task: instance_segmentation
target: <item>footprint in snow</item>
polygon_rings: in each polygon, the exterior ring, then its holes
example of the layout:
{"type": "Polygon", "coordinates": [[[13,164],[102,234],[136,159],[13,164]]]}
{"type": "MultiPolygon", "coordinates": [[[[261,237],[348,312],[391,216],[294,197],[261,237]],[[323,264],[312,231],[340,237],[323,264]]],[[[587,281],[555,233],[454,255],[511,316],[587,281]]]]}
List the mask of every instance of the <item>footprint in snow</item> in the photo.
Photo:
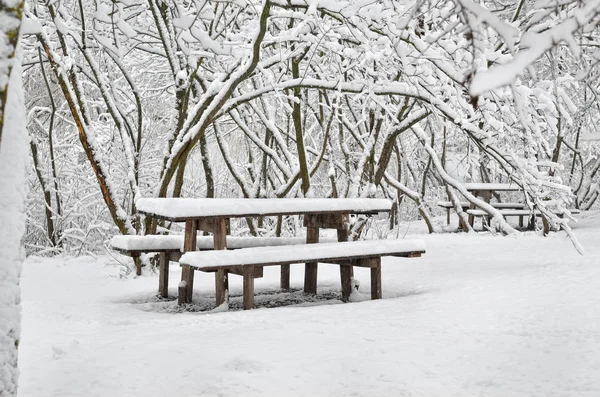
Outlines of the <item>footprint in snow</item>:
{"type": "MultiPolygon", "coordinates": [[[[67,349],[56,345],[51,345],[54,360],[58,360],[59,359],[68,353],[67,349]]],[[[77,340],[73,340],[69,346],[69,350],[71,350],[75,349],[79,346],[79,342],[77,340]]]]}
{"type": "Polygon", "coordinates": [[[234,357],[223,365],[227,369],[239,372],[252,373],[260,372],[269,370],[268,365],[262,362],[252,360],[241,357],[234,357]]]}

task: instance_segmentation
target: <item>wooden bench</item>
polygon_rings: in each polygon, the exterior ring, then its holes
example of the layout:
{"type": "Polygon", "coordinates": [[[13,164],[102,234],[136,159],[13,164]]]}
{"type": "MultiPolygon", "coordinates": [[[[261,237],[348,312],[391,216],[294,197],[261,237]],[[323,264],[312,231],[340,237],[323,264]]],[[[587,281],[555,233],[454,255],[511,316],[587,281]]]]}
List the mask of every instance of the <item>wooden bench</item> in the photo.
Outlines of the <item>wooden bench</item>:
{"type": "MultiPolygon", "coordinates": [[[[243,306],[245,310],[252,309],[254,305],[254,278],[262,277],[262,270],[264,266],[286,265],[309,262],[319,262],[336,264],[348,269],[354,266],[371,268],[371,299],[381,299],[381,256],[418,257],[425,252],[425,244],[423,240],[376,240],[374,241],[360,241],[280,246],[245,248],[234,251],[220,250],[199,252],[195,251],[186,252],[179,261],[183,269],[182,273],[188,276],[179,284],[179,304],[191,303],[195,270],[206,272],[213,272],[222,271],[243,276],[243,306]]],[[[346,302],[352,290],[351,276],[342,277],[342,299],[346,302]]],[[[217,295],[217,304],[221,301],[217,295]]]]}
{"type": "MultiPolygon", "coordinates": [[[[521,210],[526,208],[526,204],[522,203],[491,203],[489,204],[498,209],[510,209],[521,210]]],[[[450,211],[455,208],[451,201],[438,201],[437,206],[447,209],[447,224],[450,224],[450,211]]],[[[461,208],[466,211],[470,209],[471,203],[469,202],[460,202],[461,208]]]]}
{"type": "MultiPolygon", "coordinates": [[[[133,235],[121,235],[113,237],[110,244],[112,248],[123,254],[134,258],[146,253],[159,253],[159,295],[166,298],[168,294],[169,262],[178,262],[182,254],[184,241],[184,235],[147,235],[143,236],[133,235]]],[[[307,243],[305,237],[239,237],[227,236],[227,248],[231,250],[246,248],[268,246],[278,246],[283,245],[290,246],[307,243]]],[[[213,236],[198,236],[196,239],[196,246],[199,251],[214,250],[214,240],[213,236]]],[[[337,241],[336,239],[324,238],[320,241],[327,242],[333,242],[337,241]]]]}
{"type": "MultiPolygon", "coordinates": [[[[532,211],[528,209],[501,209],[503,208],[497,205],[503,203],[492,203],[491,205],[498,209],[498,210],[503,217],[518,216],[519,218],[519,226],[523,228],[523,218],[527,216],[528,217],[534,217],[541,216],[541,212],[537,210],[532,211]]],[[[486,211],[475,209],[470,209],[465,212],[470,215],[476,217],[489,217],[489,215],[486,211]]],[[[568,210],[573,214],[577,214],[581,212],[576,209],[568,210]]],[[[562,217],[562,213],[558,215],[562,217]]]]}

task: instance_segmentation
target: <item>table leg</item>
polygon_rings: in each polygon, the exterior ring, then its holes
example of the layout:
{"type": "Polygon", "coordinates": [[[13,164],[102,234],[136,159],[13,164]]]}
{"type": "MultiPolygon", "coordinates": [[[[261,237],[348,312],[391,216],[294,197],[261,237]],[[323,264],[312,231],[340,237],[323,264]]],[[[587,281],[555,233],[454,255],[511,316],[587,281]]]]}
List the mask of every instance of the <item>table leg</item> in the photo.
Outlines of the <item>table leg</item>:
{"type": "Polygon", "coordinates": [[[198,224],[196,220],[187,220],[185,226],[184,247],[183,251],[185,252],[192,251],[196,251],[197,233],[198,224]]]}
{"type": "MultiPolygon", "coordinates": [[[[352,279],[354,275],[353,270],[353,266],[340,265],[340,278],[342,294],[342,301],[346,302],[350,295],[352,288],[352,279]]],[[[343,242],[348,241],[349,233],[349,218],[347,214],[342,217],[342,227],[337,228],[337,234],[338,242],[343,242]]]]}
{"type": "MultiPolygon", "coordinates": [[[[182,266],[182,271],[181,282],[178,291],[178,301],[179,305],[192,302],[194,270],[189,266],[182,266]]],[[[184,253],[190,251],[196,250],[197,224],[198,226],[197,220],[187,220],[185,226],[184,245],[183,249],[184,253]]]]}
{"type": "Polygon", "coordinates": [[[341,286],[342,294],[342,301],[347,302],[352,291],[353,286],[352,283],[353,271],[353,267],[349,265],[340,265],[341,286]]]}
{"type": "MultiPolygon", "coordinates": [[[[305,269],[304,292],[309,293],[316,294],[317,290],[317,284],[318,262],[310,262],[305,264],[305,269]]],[[[308,222],[311,223],[307,227],[307,236],[306,240],[307,244],[319,242],[319,228],[316,224],[316,222],[308,222]]]]}
{"type": "Polygon", "coordinates": [[[169,257],[167,252],[159,252],[159,293],[161,297],[166,298],[168,297],[168,290],[169,268],[169,257]]]}
{"type": "Polygon", "coordinates": [[[190,266],[186,265],[182,265],[182,280],[179,285],[178,294],[178,304],[180,305],[192,302],[193,286],[194,280],[194,269],[190,266]]]}
{"type": "MultiPolygon", "coordinates": [[[[214,220],[214,227],[213,231],[214,247],[215,250],[222,250],[226,249],[227,224],[229,220],[226,218],[219,218],[214,220]]],[[[218,270],[215,274],[216,305],[218,306],[224,303],[226,298],[227,292],[229,288],[228,281],[228,272],[224,270],[218,270]]]]}
{"type": "MultiPolygon", "coordinates": [[[[474,224],[474,216],[470,214],[468,216],[468,222],[471,227],[472,228],[474,224]]],[[[476,207],[472,202],[469,207],[469,209],[475,209],[476,207]]],[[[474,190],[473,194],[476,198],[478,196],[478,192],[474,190]]]]}
{"type": "Polygon", "coordinates": [[[243,270],[243,306],[244,310],[249,310],[254,308],[254,266],[246,266],[243,270]]]}
{"type": "Polygon", "coordinates": [[[370,270],[371,276],[371,299],[373,300],[382,298],[381,277],[381,257],[373,258],[368,260],[372,261],[370,270]]]}
{"type": "Polygon", "coordinates": [[[281,265],[280,286],[281,289],[290,289],[290,265],[288,264],[284,264],[286,265],[281,265]]]}

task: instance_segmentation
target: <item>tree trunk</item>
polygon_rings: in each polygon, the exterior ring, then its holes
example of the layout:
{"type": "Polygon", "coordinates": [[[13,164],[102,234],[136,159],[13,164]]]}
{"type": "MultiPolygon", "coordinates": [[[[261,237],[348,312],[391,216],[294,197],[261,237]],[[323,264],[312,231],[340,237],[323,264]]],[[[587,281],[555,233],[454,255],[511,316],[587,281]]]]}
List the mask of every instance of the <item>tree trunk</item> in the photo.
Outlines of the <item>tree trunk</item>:
{"type": "Polygon", "coordinates": [[[4,397],[13,397],[17,395],[18,375],[18,350],[21,318],[19,282],[23,252],[20,241],[25,230],[28,158],[28,139],[25,121],[26,115],[22,90],[20,56],[15,54],[18,42],[21,22],[23,2],[10,2],[11,6],[0,0],[0,40],[9,49],[0,53],[0,193],[0,264],[0,312],[2,317],[0,321],[0,394],[4,397]]]}

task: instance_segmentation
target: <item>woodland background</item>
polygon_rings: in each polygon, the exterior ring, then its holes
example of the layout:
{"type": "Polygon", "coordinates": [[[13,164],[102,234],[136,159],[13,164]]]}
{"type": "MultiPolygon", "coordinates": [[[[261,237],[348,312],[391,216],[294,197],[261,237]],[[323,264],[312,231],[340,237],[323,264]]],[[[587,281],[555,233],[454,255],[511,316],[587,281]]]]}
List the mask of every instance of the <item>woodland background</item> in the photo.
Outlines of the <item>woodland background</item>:
{"type": "MultiPolygon", "coordinates": [[[[135,200],[140,197],[386,197],[396,203],[388,225],[392,232],[399,221],[423,219],[432,233],[442,226],[433,221],[437,200],[472,200],[494,217],[496,212],[461,188],[464,181],[514,182],[525,187],[527,203],[543,212],[545,229],[568,229],[568,208],[588,209],[597,203],[600,162],[594,136],[599,131],[597,1],[329,1],[311,2],[295,0],[251,1],[71,1],[29,2],[23,27],[24,83],[32,164],[27,210],[28,220],[24,242],[29,253],[84,252],[99,250],[114,233],[143,234],[158,228],[136,215],[135,200]]],[[[247,220],[236,226],[239,234],[295,234],[295,220],[247,220]]],[[[498,216],[492,226],[503,234],[515,231],[498,216]]],[[[365,225],[358,221],[355,231],[362,231],[365,225]]]]}

